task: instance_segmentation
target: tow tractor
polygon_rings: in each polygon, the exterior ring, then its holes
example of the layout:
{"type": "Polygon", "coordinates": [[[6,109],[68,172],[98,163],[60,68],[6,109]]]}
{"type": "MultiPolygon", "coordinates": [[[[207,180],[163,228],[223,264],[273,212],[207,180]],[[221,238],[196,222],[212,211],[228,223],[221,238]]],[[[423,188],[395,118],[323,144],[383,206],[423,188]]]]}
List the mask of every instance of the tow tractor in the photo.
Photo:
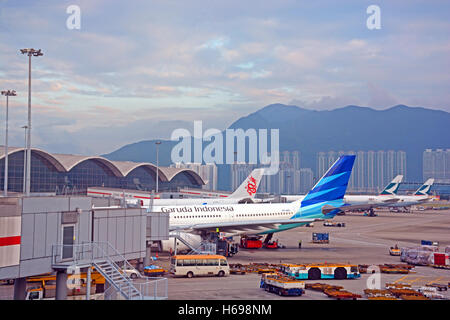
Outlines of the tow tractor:
{"type": "Polygon", "coordinates": [[[371,207],[368,212],[364,212],[364,216],[373,217],[379,216],[374,212],[374,211],[371,207]]]}
{"type": "Polygon", "coordinates": [[[401,251],[396,244],[394,247],[390,247],[389,252],[390,255],[393,256],[399,256],[401,255],[401,251]]]}
{"type": "Polygon", "coordinates": [[[276,249],[280,246],[278,246],[278,242],[276,241],[271,241],[263,244],[265,248],[270,249],[276,249]]]}
{"type": "Polygon", "coordinates": [[[345,223],[343,222],[334,222],[329,220],[325,220],[327,221],[324,221],[323,226],[332,227],[345,227],[345,223]]]}
{"type": "Polygon", "coordinates": [[[263,272],[261,279],[260,288],[264,289],[265,291],[277,294],[281,296],[300,296],[304,293],[305,285],[304,281],[300,281],[295,279],[278,274],[274,273],[264,274],[263,272]]]}

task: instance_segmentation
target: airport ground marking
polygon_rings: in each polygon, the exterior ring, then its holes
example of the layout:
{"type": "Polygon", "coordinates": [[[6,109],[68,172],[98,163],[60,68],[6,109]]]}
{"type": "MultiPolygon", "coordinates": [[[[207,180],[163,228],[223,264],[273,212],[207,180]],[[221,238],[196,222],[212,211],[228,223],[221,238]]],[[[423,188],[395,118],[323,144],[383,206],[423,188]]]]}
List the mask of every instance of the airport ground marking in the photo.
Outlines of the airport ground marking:
{"type": "Polygon", "coordinates": [[[396,283],[397,283],[408,277],[408,275],[407,275],[405,276],[404,276],[400,278],[393,282],[396,283]]]}

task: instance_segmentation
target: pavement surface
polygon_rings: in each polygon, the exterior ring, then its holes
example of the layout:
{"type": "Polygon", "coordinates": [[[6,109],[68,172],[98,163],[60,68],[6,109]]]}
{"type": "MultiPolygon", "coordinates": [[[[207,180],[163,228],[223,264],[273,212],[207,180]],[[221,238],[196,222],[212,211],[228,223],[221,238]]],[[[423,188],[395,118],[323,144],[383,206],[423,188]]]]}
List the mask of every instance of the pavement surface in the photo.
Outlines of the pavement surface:
{"type": "MultiPolygon", "coordinates": [[[[343,216],[336,216],[332,222],[345,222],[345,227],[325,227],[322,222],[316,222],[313,227],[303,227],[275,234],[273,238],[287,248],[280,249],[240,249],[237,255],[228,259],[229,263],[325,263],[345,263],[375,265],[387,263],[401,263],[399,256],[389,256],[389,247],[396,244],[400,247],[418,247],[421,240],[438,241],[442,253],[450,243],[450,210],[428,210],[409,213],[394,213],[386,211],[376,211],[378,216],[370,217],[357,213],[348,213],[343,216]],[[312,232],[329,232],[330,244],[312,244],[312,232]],[[302,249],[298,248],[298,241],[302,240],[302,249]]],[[[168,295],[170,300],[268,300],[281,299],[326,300],[330,298],[320,292],[309,290],[301,297],[280,297],[259,288],[260,274],[248,273],[244,275],[232,275],[222,278],[214,277],[174,278],[168,274],[168,295]]],[[[362,274],[361,278],[352,280],[322,280],[305,282],[318,282],[343,286],[345,290],[364,296],[363,290],[367,288],[368,282],[379,281],[382,289],[387,282],[406,283],[416,287],[435,282],[446,284],[450,283],[450,270],[421,266],[416,266],[411,274],[381,274],[379,279],[373,278],[371,274],[362,274]]],[[[0,299],[13,299],[13,285],[0,285],[0,299]]],[[[169,255],[161,252],[155,264],[169,269],[169,255]]],[[[450,289],[439,293],[450,299],[450,289]]]]}

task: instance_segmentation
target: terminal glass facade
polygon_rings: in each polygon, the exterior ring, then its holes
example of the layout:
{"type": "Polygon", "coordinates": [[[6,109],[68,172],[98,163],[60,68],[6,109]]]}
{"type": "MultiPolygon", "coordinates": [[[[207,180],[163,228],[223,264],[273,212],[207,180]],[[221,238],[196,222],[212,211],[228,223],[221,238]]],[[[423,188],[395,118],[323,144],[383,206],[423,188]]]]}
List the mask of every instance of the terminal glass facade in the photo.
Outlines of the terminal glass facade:
{"type": "MultiPolygon", "coordinates": [[[[156,172],[145,167],[138,167],[130,172],[126,177],[123,182],[122,188],[127,189],[150,190],[156,190],[156,172]]],[[[161,181],[159,178],[158,189],[161,189],[161,181]]]]}
{"type": "MultiPolygon", "coordinates": [[[[69,172],[61,172],[48,160],[43,156],[37,152],[32,152],[31,159],[31,193],[81,194],[85,194],[88,187],[104,187],[130,189],[143,190],[148,191],[155,190],[156,182],[156,173],[152,170],[146,167],[138,167],[130,172],[126,177],[117,177],[108,166],[99,159],[91,159],[85,160],[76,165],[69,172]]],[[[8,160],[8,191],[15,192],[23,192],[24,166],[24,151],[19,151],[9,155],[8,160]]],[[[168,182],[159,180],[158,187],[159,191],[174,191],[179,187],[184,187],[197,188],[201,187],[192,176],[184,172],[180,172],[168,182]]],[[[4,168],[5,162],[3,158],[0,161],[0,187],[3,191],[4,179],[4,168]]]]}

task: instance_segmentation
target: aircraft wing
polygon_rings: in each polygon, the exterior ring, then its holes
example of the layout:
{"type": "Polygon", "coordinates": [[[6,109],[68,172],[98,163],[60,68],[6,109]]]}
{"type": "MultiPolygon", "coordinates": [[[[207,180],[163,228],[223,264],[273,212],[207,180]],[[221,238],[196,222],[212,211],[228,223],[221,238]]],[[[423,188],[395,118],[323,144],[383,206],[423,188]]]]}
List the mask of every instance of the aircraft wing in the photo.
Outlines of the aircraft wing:
{"type": "Polygon", "coordinates": [[[376,201],[370,200],[366,202],[360,201],[352,201],[348,202],[343,206],[339,209],[342,211],[365,210],[367,210],[375,208],[388,206],[392,204],[399,202],[399,198],[387,197],[385,198],[379,199],[376,201]]]}
{"type": "Polygon", "coordinates": [[[339,208],[340,210],[345,212],[346,211],[363,210],[367,210],[378,207],[381,205],[379,204],[372,204],[366,203],[364,204],[348,204],[343,206],[339,208]]]}
{"type": "Polygon", "coordinates": [[[258,199],[254,198],[253,201],[253,203],[272,203],[272,201],[276,201],[278,199],[274,197],[271,198],[258,199]]]}
{"type": "Polygon", "coordinates": [[[246,232],[250,234],[256,234],[261,232],[280,228],[280,226],[298,225],[311,223],[323,219],[305,219],[299,218],[297,219],[262,220],[242,221],[233,222],[213,223],[204,223],[180,226],[181,227],[173,226],[169,227],[170,231],[181,231],[201,234],[203,232],[215,232],[218,228],[220,232],[235,233],[239,233],[246,232]]]}
{"type": "Polygon", "coordinates": [[[395,203],[399,201],[399,198],[386,198],[388,199],[381,200],[382,205],[384,204],[388,204],[395,203]]]}

